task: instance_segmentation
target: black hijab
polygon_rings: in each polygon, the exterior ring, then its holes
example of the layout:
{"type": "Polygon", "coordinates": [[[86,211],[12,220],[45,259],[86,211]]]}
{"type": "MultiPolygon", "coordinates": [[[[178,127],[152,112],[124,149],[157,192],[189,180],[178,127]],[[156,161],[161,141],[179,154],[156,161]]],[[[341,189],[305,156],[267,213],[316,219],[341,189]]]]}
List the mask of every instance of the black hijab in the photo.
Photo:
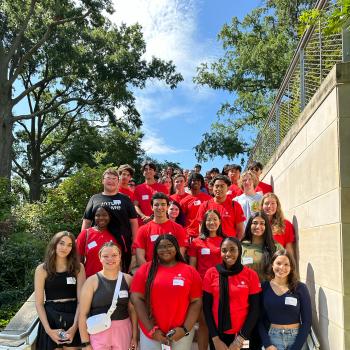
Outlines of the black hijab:
{"type": "Polygon", "coordinates": [[[228,277],[238,274],[243,270],[243,266],[241,262],[242,248],[240,241],[234,237],[227,237],[222,241],[221,246],[222,246],[224,242],[229,241],[233,242],[238,247],[239,253],[236,261],[234,265],[228,269],[225,263],[219,264],[215,267],[219,273],[219,298],[218,321],[218,329],[219,333],[223,333],[228,330],[232,328],[231,324],[230,307],[228,277]]]}

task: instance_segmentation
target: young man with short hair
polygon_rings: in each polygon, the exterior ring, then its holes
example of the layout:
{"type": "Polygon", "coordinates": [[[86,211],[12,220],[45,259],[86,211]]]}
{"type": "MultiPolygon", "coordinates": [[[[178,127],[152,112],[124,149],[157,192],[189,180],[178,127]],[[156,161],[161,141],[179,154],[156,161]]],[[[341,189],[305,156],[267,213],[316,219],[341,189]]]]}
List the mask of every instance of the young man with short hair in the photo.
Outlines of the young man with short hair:
{"type": "Polygon", "coordinates": [[[204,184],[204,180],[202,175],[198,173],[193,173],[189,176],[188,185],[190,194],[181,200],[180,204],[182,209],[185,216],[185,227],[187,235],[190,240],[198,236],[198,226],[195,222],[197,215],[198,210],[200,205],[207,200],[211,199],[211,196],[201,191],[201,189],[204,184]]]}
{"type": "Polygon", "coordinates": [[[189,195],[185,191],[185,176],[181,174],[176,174],[173,178],[175,193],[170,196],[170,199],[180,203],[182,199],[189,195]]]}
{"type": "Polygon", "coordinates": [[[157,170],[156,165],[152,162],[147,161],[142,165],[141,169],[145,178],[145,182],[142,184],[136,186],[134,194],[134,203],[136,211],[140,218],[139,221],[139,225],[142,225],[153,219],[152,218],[153,211],[152,213],[151,201],[153,194],[157,192],[161,192],[166,193],[167,191],[166,187],[162,184],[158,183],[155,179],[155,175],[157,170]]]}
{"type": "Polygon", "coordinates": [[[228,172],[228,176],[231,182],[231,184],[229,187],[227,194],[231,196],[233,198],[242,194],[243,192],[241,188],[239,187],[238,183],[242,169],[240,165],[234,164],[228,166],[227,170],[228,172]]]}
{"type": "Polygon", "coordinates": [[[257,191],[255,192],[261,192],[264,194],[269,193],[273,193],[273,189],[271,185],[264,182],[260,181],[260,177],[262,173],[263,167],[262,163],[261,163],[257,161],[253,161],[248,167],[248,170],[252,171],[255,173],[258,178],[259,182],[255,190],[257,191]]]}
{"type": "Polygon", "coordinates": [[[132,178],[134,174],[134,169],[128,164],[124,164],[120,166],[119,166],[118,170],[119,180],[119,192],[129,197],[132,202],[134,201],[134,192],[130,189],[129,184],[129,183],[132,178]]]}
{"type": "Polygon", "coordinates": [[[174,235],[178,241],[182,255],[184,255],[187,246],[186,233],[183,227],[175,222],[170,220],[167,215],[167,213],[169,206],[169,198],[163,193],[159,192],[152,195],[151,204],[154,215],[153,219],[146,224],[141,226],[138,230],[136,239],[133,246],[136,248],[136,256],[138,264],[141,265],[146,262],[152,260],[154,247],[154,243],[158,236],[165,233],[174,235]]]}
{"type": "Polygon", "coordinates": [[[214,197],[211,199],[201,204],[198,210],[196,221],[199,233],[200,225],[206,212],[209,210],[216,210],[220,213],[223,232],[226,236],[234,236],[239,239],[243,238],[245,217],[242,208],[240,204],[227,195],[228,188],[231,183],[227,176],[223,175],[218,175],[212,180],[214,197]]]}
{"type": "Polygon", "coordinates": [[[245,227],[250,217],[256,212],[260,210],[260,204],[263,196],[261,192],[256,192],[255,188],[256,188],[259,181],[257,175],[252,171],[246,171],[241,174],[240,183],[239,181],[240,186],[244,193],[234,198],[241,206],[245,215],[246,219],[244,223],[245,227]]]}

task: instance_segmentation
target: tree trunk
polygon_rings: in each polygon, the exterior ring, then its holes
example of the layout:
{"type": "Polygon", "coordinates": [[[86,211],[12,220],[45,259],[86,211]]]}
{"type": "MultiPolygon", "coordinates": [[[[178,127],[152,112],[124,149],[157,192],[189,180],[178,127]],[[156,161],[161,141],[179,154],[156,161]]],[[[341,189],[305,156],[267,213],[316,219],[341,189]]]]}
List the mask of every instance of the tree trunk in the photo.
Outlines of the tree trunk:
{"type": "Polygon", "coordinates": [[[1,101],[3,94],[0,92],[0,177],[4,177],[10,180],[11,177],[12,159],[13,133],[12,135],[13,124],[10,105],[10,101],[6,102],[5,100],[1,101]]]}

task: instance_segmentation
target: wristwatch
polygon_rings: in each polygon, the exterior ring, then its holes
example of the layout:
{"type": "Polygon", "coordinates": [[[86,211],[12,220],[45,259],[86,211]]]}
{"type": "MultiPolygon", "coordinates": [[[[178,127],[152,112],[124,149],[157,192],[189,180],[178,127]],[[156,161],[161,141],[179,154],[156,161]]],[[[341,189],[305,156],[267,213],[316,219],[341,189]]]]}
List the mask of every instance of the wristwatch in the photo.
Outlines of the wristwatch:
{"type": "Polygon", "coordinates": [[[185,336],[188,336],[190,333],[184,325],[180,327],[184,330],[185,333],[185,336]]]}
{"type": "Polygon", "coordinates": [[[88,342],[82,342],[81,345],[83,348],[88,346],[91,345],[90,341],[86,341],[88,342]]]}

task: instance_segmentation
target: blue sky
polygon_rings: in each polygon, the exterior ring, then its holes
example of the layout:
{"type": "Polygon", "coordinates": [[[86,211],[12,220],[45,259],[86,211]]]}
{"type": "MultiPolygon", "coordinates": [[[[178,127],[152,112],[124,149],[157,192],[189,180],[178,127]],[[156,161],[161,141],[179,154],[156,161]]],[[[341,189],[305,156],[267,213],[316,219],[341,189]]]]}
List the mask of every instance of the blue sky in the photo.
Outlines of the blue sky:
{"type": "MultiPolygon", "coordinates": [[[[224,23],[229,23],[233,15],[242,18],[254,8],[261,4],[262,0],[152,0],[114,0],[115,12],[112,19],[115,23],[123,22],[130,24],[137,22],[142,25],[147,47],[146,58],[156,56],[166,60],[173,60],[177,67],[178,71],[182,73],[185,79],[176,90],[170,90],[161,83],[155,81],[148,84],[146,89],[135,91],[137,107],[142,116],[144,137],[143,147],[148,155],[161,161],[165,160],[179,162],[182,167],[192,169],[196,161],[193,147],[199,143],[203,133],[210,130],[210,125],[216,118],[216,113],[221,103],[233,97],[221,91],[215,91],[205,87],[200,87],[193,84],[192,79],[196,72],[196,68],[200,63],[214,60],[222,55],[221,45],[217,40],[217,35],[224,23]]],[[[229,161],[224,158],[217,158],[207,163],[202,163],[203,170],[207,170],[214,166],[220,168],[229,161]]]]}

